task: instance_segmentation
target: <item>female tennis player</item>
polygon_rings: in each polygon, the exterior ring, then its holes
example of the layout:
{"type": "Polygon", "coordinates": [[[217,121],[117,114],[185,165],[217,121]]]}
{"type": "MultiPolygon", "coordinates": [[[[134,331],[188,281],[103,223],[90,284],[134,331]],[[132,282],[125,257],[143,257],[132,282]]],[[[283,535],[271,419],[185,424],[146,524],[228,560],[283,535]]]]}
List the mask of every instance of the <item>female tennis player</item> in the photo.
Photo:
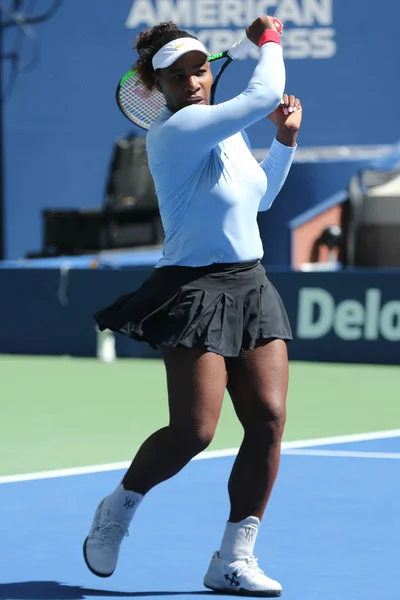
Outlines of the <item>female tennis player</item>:
{"type": "Polygon", "coordinates": [[[153,487],[177,474],[191,459],[211,443],[218,421],[226,387],[243,430],[243,440],[228,482],[230,512],[219,548],[214,554],[204,580],[205,587],[216,591],[253,596],[280,596],[282,585],[263,574],[253,553],[259,527],[278,472],[288,381],[287,342],[293,338],[284,305],[260,262],[263,250],[257,223],[257,212],[268,210],[286,179],[293,159],[302,112],[300,99],[285,94],[285,69],[280,38],[271,19],[263,15],[247,28],[247,37],[259,47],[259,59],[246,89],[232,100],[213,106],[208,104],[212,79],[206,47],[196,38],[168,22],[141,33],[137,41],[138,67],[142,81],[149,89],[156,85],[167,101],[162,114],[147,132],[148,161],[155,184],[165,235],[163,255],[153,273],[139,290],[128,293],[95,315],[100,329],[108,328],[159,348],[166,367],[170,419],[169,424],[145,440],[119,486],[99,503],[83,550],[88,568],[99,577],[109,577],[116,567],[120,546],[138,506],[153,487]],[[267,158],[258,164],[245,141],[242,130],[268,116],[278,129],[267,158]]]}

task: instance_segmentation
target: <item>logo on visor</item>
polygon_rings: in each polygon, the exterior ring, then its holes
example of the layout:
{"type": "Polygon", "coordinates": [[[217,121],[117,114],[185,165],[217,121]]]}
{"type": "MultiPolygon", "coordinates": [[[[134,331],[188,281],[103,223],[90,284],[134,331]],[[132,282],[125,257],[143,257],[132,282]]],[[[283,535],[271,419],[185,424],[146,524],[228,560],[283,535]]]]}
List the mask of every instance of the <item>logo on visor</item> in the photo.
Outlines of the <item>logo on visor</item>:
{"type": "Polygon", "coordinates": [[[181,48],[184,44],[184,43],[179,44],[181,45],[175,45],[176,50],[177,49],[181,48]]]}

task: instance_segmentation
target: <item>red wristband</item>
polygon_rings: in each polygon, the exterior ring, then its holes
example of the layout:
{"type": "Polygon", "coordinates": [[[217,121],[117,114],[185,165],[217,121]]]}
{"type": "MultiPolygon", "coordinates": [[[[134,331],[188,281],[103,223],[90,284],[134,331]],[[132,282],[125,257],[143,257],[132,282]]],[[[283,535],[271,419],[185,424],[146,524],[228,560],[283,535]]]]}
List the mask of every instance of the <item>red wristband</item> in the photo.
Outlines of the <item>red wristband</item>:
{"type": "Polygon", "coordinates": [[[281,41],[280,36],[276,31],[271,30],[267,30],[265,31],[264,31],[259,40],[259,47],[260,47],[269,42],[274,42],[280,45],[281,45],[281,41]]]}

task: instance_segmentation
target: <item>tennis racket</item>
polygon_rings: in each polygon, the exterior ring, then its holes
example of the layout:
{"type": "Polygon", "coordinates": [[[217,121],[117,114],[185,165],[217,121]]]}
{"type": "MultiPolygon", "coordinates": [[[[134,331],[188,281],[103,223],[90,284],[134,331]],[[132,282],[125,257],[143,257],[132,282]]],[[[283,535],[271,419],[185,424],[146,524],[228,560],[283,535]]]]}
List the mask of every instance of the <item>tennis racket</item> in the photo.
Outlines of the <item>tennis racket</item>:
{"type": "MultiPolygon", "coordinates": [[[[119,107],[123,114],[132,122],[143,129],[148,130],[161,113],[165,105],[165,100],[163,94],[155,89],[149,90],[141,83],[138,73],[136,69],[131,69],[120,81],[116,90],[116,100],[119,107]]],[[[237,42],[228,50],[213,55],[207,58],[209,62],[219,61],[225,59],[225,62],[220,69],[215,78],[211,89],[210,100],[211,104],[214,104],[216,89],[222,75],[231,62],[237,59],[245,58],[256,46],[246,37],[237,42]]],[[[283,25],[278,19],[272,18],[278,33],[282,33],[283,25]]]]}

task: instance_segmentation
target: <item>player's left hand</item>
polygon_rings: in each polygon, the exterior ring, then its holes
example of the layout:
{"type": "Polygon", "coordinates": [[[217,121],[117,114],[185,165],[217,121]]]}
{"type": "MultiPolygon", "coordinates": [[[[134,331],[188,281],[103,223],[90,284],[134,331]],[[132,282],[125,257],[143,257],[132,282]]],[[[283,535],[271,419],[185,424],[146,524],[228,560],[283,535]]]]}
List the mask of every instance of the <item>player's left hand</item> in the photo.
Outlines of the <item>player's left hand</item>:
{"type": "Polygon", "coordinates": [[[279,129],[283,128],[292,131],[298,131],[300,128],[302,120],[302,107],[300,99],[293,95],[284,94],[280,105],[268,117],[275,126],[279,129]]]}

